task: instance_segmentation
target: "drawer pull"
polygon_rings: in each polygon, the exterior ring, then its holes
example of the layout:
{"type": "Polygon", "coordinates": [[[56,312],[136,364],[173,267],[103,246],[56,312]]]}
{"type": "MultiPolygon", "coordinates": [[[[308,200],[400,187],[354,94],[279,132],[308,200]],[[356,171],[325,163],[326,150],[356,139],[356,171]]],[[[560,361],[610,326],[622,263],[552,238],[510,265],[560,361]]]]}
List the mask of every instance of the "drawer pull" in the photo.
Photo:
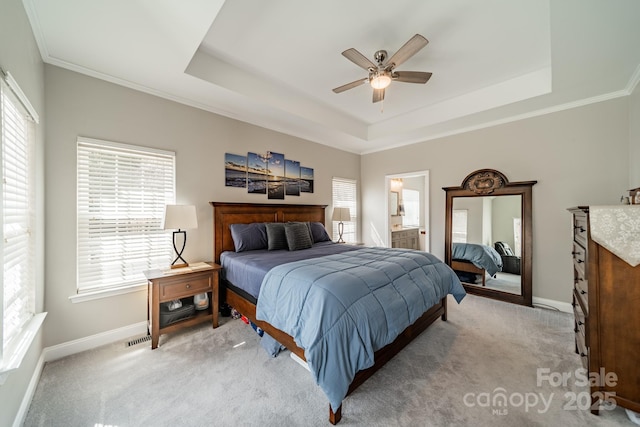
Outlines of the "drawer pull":
{"type": "Polygon", "coordinates": [[[576,260],[576,261],[579,265],[579,263],[583,263],[584,261],[585,260],[577,259],[576,260]]]}
{"type": "Polygon", "coordinates": [[[586,291],[582,290],[579,292],[583,295],[587,293],[586,291]]]}
{"type": "Polygon", "coordinates": [[[574,226],[574,229],[578,229],[580,233],[582,233],[586,231],[586,229],[582,226],[574,226]]]}
{"type": "Polygon", "coordinates": [[[581,357],[587,357],[588,355],[582,352],[580,354],[581,357]]]}
{"type": "Polygon", "coordinates": [[[191,287],[191,285],[190,284],[186,284],[185,288],[186,286],[186,289],[190,289],[191,287]]]}
{"type": "Polygon", "coordinates": [[[580,321],[577,322],[577,323],[579,326],[584,325],[584,322],[580,321]]]}

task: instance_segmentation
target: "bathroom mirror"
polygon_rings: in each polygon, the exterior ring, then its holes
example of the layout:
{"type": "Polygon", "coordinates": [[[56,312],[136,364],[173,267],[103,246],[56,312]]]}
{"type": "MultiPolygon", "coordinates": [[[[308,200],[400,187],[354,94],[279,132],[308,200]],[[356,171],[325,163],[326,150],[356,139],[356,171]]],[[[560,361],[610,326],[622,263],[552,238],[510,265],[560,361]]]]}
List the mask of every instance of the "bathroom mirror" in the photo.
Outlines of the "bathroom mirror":
{"type": "Polygon", "coordinates": [[[516,182],[510,183],[504,174],[494,169],[483,169],[471,173],[464,179],[460,187],[445,187],[446,197],[445,240],[445,262],[455,270],[467,292],[473,294],[528,306],[532,306],[532,186],[538,181],[516,182]]]}

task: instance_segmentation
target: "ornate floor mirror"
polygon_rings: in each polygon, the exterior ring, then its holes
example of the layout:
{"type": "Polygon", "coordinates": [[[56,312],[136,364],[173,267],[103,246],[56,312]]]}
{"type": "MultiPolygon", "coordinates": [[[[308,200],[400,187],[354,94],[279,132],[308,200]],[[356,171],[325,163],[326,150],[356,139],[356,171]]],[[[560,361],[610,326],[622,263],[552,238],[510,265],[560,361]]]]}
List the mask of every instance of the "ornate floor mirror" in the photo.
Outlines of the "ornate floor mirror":
{"type": "Polygon", "coordinates": [[[462,182],[461,186],[442,188],[446,193],[445,242],[445,262],[455,270],[468,293],[532,307],[532,187],[538,181],[516,182],[510,183],[505,175],[494,169],[482,169],[471,173],[462,182]]]}

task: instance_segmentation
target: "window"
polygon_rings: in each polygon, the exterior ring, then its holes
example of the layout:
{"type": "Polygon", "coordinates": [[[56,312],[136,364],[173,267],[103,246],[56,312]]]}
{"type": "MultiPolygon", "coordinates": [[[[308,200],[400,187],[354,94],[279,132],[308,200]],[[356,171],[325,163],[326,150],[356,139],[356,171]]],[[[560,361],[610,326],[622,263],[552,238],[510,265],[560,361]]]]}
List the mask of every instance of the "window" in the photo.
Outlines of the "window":
{"type": "Polygon", "coordinates": [[[175,153],[85,138],[78,138],[77,153],[77,243],[78,293],[99,292],[129,287],[145,283],[143,271],[169,265],[171,261],[171,236],[162,229],[162,222],[166,205],[175,203],[175,153]]]}
{"type": "MultiPolygon", "coordinates": [[[[1,215],[3,234],[1,255],[3,267],[0,280],[0,374],[18,367],[26,349],[22,350],[29,334],[28,330],[35,313],[36,272],[35,215],[35,127],[38,117],[24,95],[10,75],[0,71],[0,107],[1,165],[3,181],[1,215]]],[[[0,385],[4,380],[4,376],[0,376],[0,385]]]]}
{"type": "MultiPolygon", "coordinates": [[[[357,203],[357,181],[343,178],[333,178],[332,183],[332,202],[334,208],[339,207],[349,208],[351,219],[349,222],[344,222],[343,240],[348,243],[357,243],[357,224],[358,220],[357,203]]],[[[338,222],[333,221],[332,236],[335,241],[338,237],[338,222]]]]}
{"type": "Polygon", "coordinates": [[[467,218],[468,210],[457,210],[453,209],[452,225],[453,233],[452,237],[452,241],[458,243],[467,243],[467,218]]]}
{"type": "Polygon", "coordinates": [[[402,201],[404,209],[404,215],[403,224],[407,226],[420,226],[420,193],[418,190],[404,189],[402,191],[402,201]]]}
{"type": "Polygon", "coordinates": [[[521,231],[522,229],[521,222],[521,218],[513,218],[514,240],[514,252],[516,256],[521,256],[521,252],[522,250],[521,245],[522,235],[521,231]]]}

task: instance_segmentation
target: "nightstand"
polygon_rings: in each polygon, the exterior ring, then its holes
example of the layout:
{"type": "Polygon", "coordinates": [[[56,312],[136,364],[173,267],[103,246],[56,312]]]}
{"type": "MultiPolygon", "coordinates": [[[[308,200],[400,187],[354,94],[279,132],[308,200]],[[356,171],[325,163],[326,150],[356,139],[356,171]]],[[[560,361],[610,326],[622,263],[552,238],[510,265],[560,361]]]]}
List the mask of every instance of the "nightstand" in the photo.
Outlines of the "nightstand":
{"type": "Polygon", "coordinates": [[[151,336],[152,344],[152,349],[158,348],[159,335],[172,332],[204,322],[211,321],[213,329],[218,326],[218,313],[219,307],[218,294],[220,265],[212,263],[196,263],[184,268],[160,270],[159,269],[146,271],[144,273],[148,281],[148,330],[151,336]],[[193,301],[193,296],[206,292],[209,297],[209,306],[206,310],[196,311],[189,317],[161,326],[160,317],[161,303],[181,299],[186,302],[193,301]]]}

